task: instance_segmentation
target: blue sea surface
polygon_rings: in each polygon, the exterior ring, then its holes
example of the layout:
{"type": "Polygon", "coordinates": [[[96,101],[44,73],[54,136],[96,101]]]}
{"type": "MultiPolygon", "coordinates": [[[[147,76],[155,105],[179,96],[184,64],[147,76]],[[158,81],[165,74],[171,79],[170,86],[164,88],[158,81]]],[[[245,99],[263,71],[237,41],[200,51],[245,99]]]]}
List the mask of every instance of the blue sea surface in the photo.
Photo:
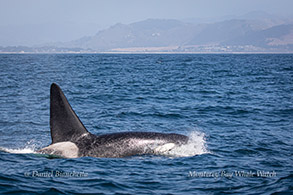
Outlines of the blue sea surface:
{"type": "Polygon", "coordinates": [[[0,194],[81,194],[85,193],[100,194],[228,194],[232,193],[245,194],[293,194],[293,54],[210,54],[131,54],[1,54],[0,60],[0,194]],[[39,149],[51,143],[49,123],[49,109],[50,85],[54,82],[60,85],[76,113],[89,131],[94,134],[100,134],[131,131],[138,131],[185,134],[189,136],[192,143],[178,149],[173,155],[159,156],[148,155],[123,158],[100,158],[86,157],[70,159],[54,158],[34,153],[39,149]]]}

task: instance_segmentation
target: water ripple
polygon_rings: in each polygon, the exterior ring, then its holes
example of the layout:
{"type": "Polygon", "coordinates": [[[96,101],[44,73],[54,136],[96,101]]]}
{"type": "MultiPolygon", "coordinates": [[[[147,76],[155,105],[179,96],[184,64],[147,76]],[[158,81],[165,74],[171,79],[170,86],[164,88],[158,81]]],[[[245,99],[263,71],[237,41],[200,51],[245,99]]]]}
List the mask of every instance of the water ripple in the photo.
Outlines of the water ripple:
{"type": "Polygon", "coordinates": [[[54,55],[47,55],[0,55],[0,168],[0,194],[43,194],[218,194],[228,194],[232,193],[247,194],[292,194],[293,168],[292,148],[293,80],[293,54],[259,55],[116,55],[98,54],[54,55]],[[193,142],[189,147],[177,148],[172,155],[160,156],[137,156],[121,159],[88,157],[73,159],[54,158],[33,153],[37,150],[51,143],[49,127],[49,87],[52,82],[59,83],[72,106],[87,128],[93,133],[98,134],[128,131],[154,131],[168,133],[179,133],[191,136],[195,132],[193,142]],[[82,173],[84,177],[59,177],[55,175],[46,177],[46,173],[57,172],[62,172],[66,176],[77,172],[82,173]],[[277,174],[272,176],[258,176],[257,171],[277,174]],[[248,176],[235,176],[236,171],[244,171],[248,176]],[[179,157],[173,154],[187,154],[179,157]],[[32,176],[38,172],[42,174],[32,176]],[[250,171],[254,176],[249,176],[250,171]]]}

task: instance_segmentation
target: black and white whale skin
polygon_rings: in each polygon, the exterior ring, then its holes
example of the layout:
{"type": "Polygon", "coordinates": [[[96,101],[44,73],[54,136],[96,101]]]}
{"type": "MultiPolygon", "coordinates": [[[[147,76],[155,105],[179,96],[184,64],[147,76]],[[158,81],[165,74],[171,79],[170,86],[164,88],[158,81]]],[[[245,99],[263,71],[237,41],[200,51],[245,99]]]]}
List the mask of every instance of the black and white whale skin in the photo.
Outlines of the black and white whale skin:
{"type": "Polygon", "coordinates": [[[113,158],[147,154],[161,154],[172,149],[176,146],[184,145],[188,142],[188,136],[173,133],[169,134],[150,132],[124,132],[100,135],[98,136],[94,135],[87,131],[87,130],[78,117],[70,105],[61,89],[57,84],[53,83],[50,90],[50,127],[52,143],[48,146],[39,150],[38,153],[60,156],[66,158],[74,158],[87,156],[94,157],[106,157],[113,158]]]}

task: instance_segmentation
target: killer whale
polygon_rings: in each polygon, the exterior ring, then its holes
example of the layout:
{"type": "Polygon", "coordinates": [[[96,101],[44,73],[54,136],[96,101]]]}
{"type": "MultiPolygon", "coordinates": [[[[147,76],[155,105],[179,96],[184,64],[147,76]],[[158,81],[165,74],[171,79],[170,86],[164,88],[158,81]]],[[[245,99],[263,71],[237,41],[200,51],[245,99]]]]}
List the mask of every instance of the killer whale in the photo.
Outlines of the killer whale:
{"type": "Polygon", "coordinates": [[[74,158],[87,156],[94,157],[100,157],[113,158],[126,157],[135,155],[154,154],[161,154],[172,149],[173,148],[187,143],[188,137],[184,135],[172,133],[166,134],[167,133],[147,132],[121,132],[108,134],[98,135],[91,134],[85,127],[77,115],[72,108],[60,87],[56,84],[52,82],[50,90],[50,128],[52,143],[48,146],[43,148],[38,151],[39,153],[59,156],[67,158],[74,158]]]}

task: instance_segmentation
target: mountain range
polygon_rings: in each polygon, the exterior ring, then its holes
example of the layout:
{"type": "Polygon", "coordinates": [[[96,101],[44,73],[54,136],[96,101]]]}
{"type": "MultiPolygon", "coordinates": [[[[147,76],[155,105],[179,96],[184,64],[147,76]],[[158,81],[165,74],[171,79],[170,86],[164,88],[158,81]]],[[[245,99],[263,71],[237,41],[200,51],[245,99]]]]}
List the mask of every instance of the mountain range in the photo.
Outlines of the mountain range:
{"type": "MultiPolygon", "coordinates": [[[[47,44],[34,48],[36,52],[36,48],[50,48],[56,51],[56,48],[66,48],[69,52],[71,47],[74,51],[105,52],[293,52],[293,20],[289,19],[285,19],[264,13],[259,12],[255,12],[239,17],[233,17],[220,21],[212,22],[188,19],[182,21],[170,19],[149,19],[142,21],[129,24],[123,24],[119,23],[103,30],[98,31],[95,35],[83,37],[72,41],[47,44]]],[[[0,51],[6,49],[2,47],[0,51]]]]}

